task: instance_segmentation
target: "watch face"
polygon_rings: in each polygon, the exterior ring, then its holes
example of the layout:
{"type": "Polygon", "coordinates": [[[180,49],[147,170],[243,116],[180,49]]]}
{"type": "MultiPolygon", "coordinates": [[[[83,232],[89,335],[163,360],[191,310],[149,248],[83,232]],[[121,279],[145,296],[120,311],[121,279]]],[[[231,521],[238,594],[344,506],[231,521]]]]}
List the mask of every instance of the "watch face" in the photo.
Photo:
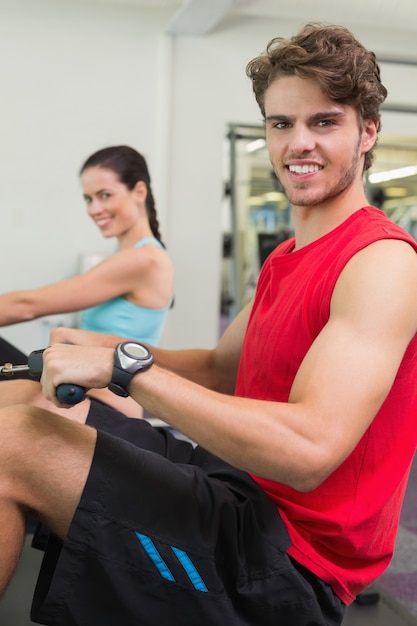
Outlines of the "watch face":
{"type": "Polygon", "coordinates": [[[140,344],[134,343],[126,343],[121,346],[123,352],[128,356],[135,359],[145,359],[149,357],[150,353],[148,349],[144,346],[140,344]]]}

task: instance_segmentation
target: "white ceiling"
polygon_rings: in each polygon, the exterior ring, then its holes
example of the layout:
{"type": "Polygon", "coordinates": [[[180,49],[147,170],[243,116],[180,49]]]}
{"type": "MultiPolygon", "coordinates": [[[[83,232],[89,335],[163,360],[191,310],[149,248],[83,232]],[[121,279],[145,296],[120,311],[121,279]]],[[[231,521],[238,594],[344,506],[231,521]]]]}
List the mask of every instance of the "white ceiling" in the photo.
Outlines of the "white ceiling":
{"type": "MultiPolygon", "coordinates": [[[[293,0],[286,2],[279,0],[77,0],[81,2],[92,2],[134,6],[138,8],[161,8],[173,13],[167,30],[176,34],[200,35],[209,32],[227,18],[229,25],[231,20],[237,20],[243,17],[258,17],[287,20],[318,21],[345,25],[350,28],[355,26],[412,31],[417,33],[417,2],[413,0],[349,0],[349,3],[333,0],[293,0]]],[[[417,53],[417,36],[416,39],[416,50],[409,50],[414,57],[417,53]]]]}

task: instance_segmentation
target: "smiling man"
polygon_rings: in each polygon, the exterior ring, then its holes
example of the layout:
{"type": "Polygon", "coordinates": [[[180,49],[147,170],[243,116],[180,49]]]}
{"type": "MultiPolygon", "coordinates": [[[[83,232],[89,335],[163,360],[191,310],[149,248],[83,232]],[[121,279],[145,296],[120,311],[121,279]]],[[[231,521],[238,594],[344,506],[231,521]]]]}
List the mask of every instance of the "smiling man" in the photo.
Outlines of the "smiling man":
{"type": "MultiPolygon", "coordinates": [[[[363,200],[362,170],[363,155],[373,147],[378,129],[378,119],[364,120],[362,129],[355,110],[350,106],[334,103],[327,95],[316,80],[293,76],[289,77],[283,76],[270,85],[265,96],[266,135],[270,156],[274,169],[282,184],[288,198],[298,212],[301,207],[323,207],[347,190],[357,188],[363,200]]],[[[351,207],[346,214],[350,214],[351,207]]]]}
{"type": "Polygon", "coordinates": [[[308,25],[290,40],[276,39],[246,69],[266,123],[266,136],[272,164],[292,205],[295,237],[276,247],[262,267],[254,300],[240,312],[213,350],[168,351],[74,329],[55,329],[51,336],[51,347],[44,352],[43,393],[50,402],[51,412],[31,406],[7,406],[1,410],[0,468],[0,585],[4,590],[16,564],[23,538],[26,510],[34,511],[56,536],[48,547],[37,588],[32,617],[40,623],[59,626],[78,624],[196,626],[340,626],[346,605],[383,572],[392,557],[406,483],[417,442],[417,246],[412,237],[366,201],[362,176],[370,165],[380,123],[379,109],[386,95],[374,54],[366,49],[343,27],[308,25]],[[92,402],[85,425],[77,423],[77,407],[68,410],[68,419],[55,414],[57,386],[68,381],[89,388],[108,387],[117,394],[127,395],[197,443],[197,447],[92,402]]]}

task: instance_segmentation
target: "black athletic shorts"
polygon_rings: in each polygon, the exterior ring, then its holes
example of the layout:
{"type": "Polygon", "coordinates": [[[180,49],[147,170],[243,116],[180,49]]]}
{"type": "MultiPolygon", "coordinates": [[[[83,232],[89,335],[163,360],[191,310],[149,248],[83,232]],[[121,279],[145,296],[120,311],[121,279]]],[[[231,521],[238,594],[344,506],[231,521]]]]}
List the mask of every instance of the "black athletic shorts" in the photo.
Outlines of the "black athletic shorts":
{"type": "Polygon", "coordinates": [[[31,617],[35,622],[52,626],[333,626],[341,624],[344,608],[329,586],[295,564],[285,553],[291,541],[274,504],[245,472],[239,471],[202,449],[175,437],[166,429],[153,428],[145,420],[129,419],[94,400],[87,421],[98,430],[97,444],[89,477],[70,528],[67,541],[63,544],[51,535],[43,561],[33,601],[31,617]]]}

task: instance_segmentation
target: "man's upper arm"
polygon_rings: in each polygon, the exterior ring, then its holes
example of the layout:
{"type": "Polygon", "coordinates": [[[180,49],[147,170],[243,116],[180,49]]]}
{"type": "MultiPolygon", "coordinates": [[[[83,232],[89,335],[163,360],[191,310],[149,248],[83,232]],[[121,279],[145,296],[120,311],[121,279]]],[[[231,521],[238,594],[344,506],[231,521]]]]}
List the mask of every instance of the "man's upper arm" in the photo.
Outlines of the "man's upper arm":
{"type": "Polygon", "coordinates": [[[324,473],[329,473],[342,462],[353,449],[371,422],[389,392],[406,349],[417,329],[417,256],[410,244],[395,240],[383,240],[370,245],[352,258],[339,277],[332,297],[330,319],[309,350],[295,379],[289,402],[299,403],[305,416],[311,415],[310,438],[318,444],[329,468],[324,473]]]}

